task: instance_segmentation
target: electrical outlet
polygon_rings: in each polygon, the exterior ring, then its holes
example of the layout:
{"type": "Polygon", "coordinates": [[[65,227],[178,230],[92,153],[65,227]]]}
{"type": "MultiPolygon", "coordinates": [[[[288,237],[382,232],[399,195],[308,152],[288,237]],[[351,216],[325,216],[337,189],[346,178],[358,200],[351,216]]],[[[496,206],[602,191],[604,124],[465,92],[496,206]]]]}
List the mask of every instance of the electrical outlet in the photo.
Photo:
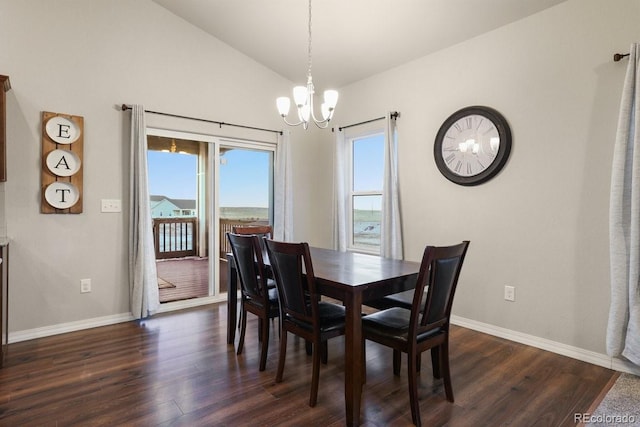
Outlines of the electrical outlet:
{"type": "Polygon", "coordinates": [[[122,208],[121,207],[121,200],[117,199],[102,199],[101,202],[101,212],[105,213],[106,212],[121,212],[122,208]]]}
{"type": "Polygon", "coordinates": [[[91,279],[81,279],[80,284],[81,287],[80,290],[81,293],[86,293],[91,292],[91,279]]]}
{"type": "Polygon", "coordinates": [[[515,302],[515,287],[511,286],[505,286],[504,291],[504,298],[505,300],[515,302]]]}

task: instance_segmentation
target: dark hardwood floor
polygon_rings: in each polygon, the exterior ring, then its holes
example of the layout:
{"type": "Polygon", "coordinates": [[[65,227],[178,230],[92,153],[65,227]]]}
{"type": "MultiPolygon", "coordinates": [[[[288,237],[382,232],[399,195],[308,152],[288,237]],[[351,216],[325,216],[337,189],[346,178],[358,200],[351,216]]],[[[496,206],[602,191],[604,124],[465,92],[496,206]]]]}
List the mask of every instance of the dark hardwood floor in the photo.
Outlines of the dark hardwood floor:
{"type": "MultiPolygon", "coordinates": [[[[163,314],[147,320],[91,329],[9,345],[4,368],[0,369],[0,426],[337,426],[344,425],[343,370],[343,337],[329,341],[329,363],[321,367],[318,405],[314,409],[307,406],[311,374],[311,357],[306,355],[303,341],[290,338],[283,383],[274,384],[279,334],[272,328],[266,372],[258,372],[257,320],[249,315],[244,353],[236,357],[235,348],[226,344],[226,305],[222,304],[163,314]]],[[[574,426],[574,414],[587,411],[616,374],[610,370],[459,327],[453,327],[451,341],[451,359],[455,404],[445,400],[442,384],[432,379],[430,357],[424,355],[420,380],[422,423],[427,426],[574,426]]],[[[367,426],[402,426],[411,424],[407,387],[406,363],[404,359],[400,378],[392,376],[391,351],[373,343],[367,343],[367,382],[364,386],[361,421],[367,426]]]]}

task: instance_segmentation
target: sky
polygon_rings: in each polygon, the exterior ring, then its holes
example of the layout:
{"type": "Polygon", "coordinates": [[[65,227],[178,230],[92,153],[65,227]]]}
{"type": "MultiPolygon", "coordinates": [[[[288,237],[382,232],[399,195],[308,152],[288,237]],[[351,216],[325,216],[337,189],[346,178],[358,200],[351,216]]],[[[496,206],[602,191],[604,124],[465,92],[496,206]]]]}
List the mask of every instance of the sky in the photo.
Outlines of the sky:
{"type": "MultiPolygon", "coordinates": [[[[269,187],[269,152],[235,149],[226,152],[221,157],[221,162],[219,170],[220,178],[219,201],[221,207],[268,207],[269,187]]],[[[148,162],[149,190],[151,195],[164,195],[170,198],[179,199],[195,199],[197,192],[197,155],[153,151],[148,151],[148,162]]]]}
{"type": "MultiPolygon", "coordinates": [[[[383,174],[384,136],[380,134],[374,136],[358,139],[354,142],[353,157],[354,168],[353,187],[354,191],[381,191],[383,186],[383,174]]],[[[371,210],[381,210],[381,196],[356,196],[354,199],[354,209],[371,210]]]]}
{"type": "MultiPolygon", "coordinates": [[[[270,152],[253,150],[231,149],[222,154],[219,169],[220,183],[219,194],[219,203],[221,207],[268,207],[269,188],[270,152]]],[[[149,191],[151,195],[162,195],[175,199],[195,199],[197,192],[197,156],[189,154],[149,151],[148,158],[149,191]]],[[[355,171],[354,182],[354,190],[382,190],[384,135],[376,136],[359,139],[355,144],[353,158],[355,171]]],[[[355,209],[381,210],[380,197],[362,196],[355,200],[355,209]]],[[[327,179],[331,179],[331,175],[327,175],[327,179]]]]}

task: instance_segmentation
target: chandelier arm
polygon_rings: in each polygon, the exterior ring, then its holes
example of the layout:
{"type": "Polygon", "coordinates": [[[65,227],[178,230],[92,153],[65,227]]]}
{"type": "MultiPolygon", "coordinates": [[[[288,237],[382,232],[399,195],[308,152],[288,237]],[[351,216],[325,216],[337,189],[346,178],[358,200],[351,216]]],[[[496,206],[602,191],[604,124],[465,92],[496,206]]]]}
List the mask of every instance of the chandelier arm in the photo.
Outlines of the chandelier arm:
{"type": "Polygon", "coordinates": [[[302,120],[296,123],[289,122],[286,117],[287,116],[283,116],[284,123],[290,126],[297,126],[304,123],[304,121],[302,120]]]}
{"type": "Polygon", "coordinates": [[[318,122],[319,121],[314,121],[315,125],[319,128],[321,129],[325,129],[328,127],[329,123],[329,119],[318,122]]]}
{"type": "Polygon", "coordinates": [[[308,99],[307,101],[309,105],[310,111],[310,118],[318,127],[325,128],[327,127],[330,117],[326,119],[319,120],[315,115],[314,97],[315,91],[312,81],[312,77],[309,77],[308,82],[308,99]],[[324,127],[319,126],[322,124],[326,124],[324,127]]]}

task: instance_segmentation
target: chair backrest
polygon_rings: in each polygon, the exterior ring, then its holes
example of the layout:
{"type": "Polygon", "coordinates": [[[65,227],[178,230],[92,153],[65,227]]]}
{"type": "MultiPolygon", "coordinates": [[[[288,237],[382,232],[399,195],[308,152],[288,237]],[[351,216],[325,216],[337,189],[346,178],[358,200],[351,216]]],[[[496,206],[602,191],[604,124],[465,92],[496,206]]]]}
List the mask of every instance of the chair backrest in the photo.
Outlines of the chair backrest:
{"type": "Polygon", "coordinates": [[[264,239],[273,239],[273,227],[270,225],[243,225],[241,226],[233,226],[232,231],[234,234],[247,235],[255,235],[259,237],[260,242],[260,246],[264,254],[266,252],[266,248],[264,243],[264,239]]]}
{"type": "Polygon", "coordinates": [[[410,333],[419,334],[423,332],[444,326],[448,328],[449,320],[455,292],[460,273],[468,247],[470,241],[464,241],[457,245],[442,247],[427,246],[424,252],[414,296],[410,326],[410,333]],[[426,302],[422,307],[422,297],[426,287],[428,287],[426,302]]]}
{"type": "Polygon", "coordinates": [[[257,235],[260,237],[265,237],[271,239],[273,235],[273,229],[271,225],[245,225],[241,226],[233,226],[232,231],[234,234],[249,235],[257,235]]]}
{"type": "Polygon", "coordinates": [[[266,240],[266,245],[270,263],[277,286],[281,312],[284,318],[288,316],[294,319],[314,325],[314,329],[317,329],[318,310],[315,280],[309,247],[307,243],[291,243],[266,240]]]}
{"type": "Polygon", "coordinates": [[[265,304],[268,304],[268,290],[264,268],[264,264],[260,242],[260,238],[255,235],[245,235],[230,233],[226,233],[231,247],[237,272],[239,277],[243,294],[255,300],[265,304]]]}

